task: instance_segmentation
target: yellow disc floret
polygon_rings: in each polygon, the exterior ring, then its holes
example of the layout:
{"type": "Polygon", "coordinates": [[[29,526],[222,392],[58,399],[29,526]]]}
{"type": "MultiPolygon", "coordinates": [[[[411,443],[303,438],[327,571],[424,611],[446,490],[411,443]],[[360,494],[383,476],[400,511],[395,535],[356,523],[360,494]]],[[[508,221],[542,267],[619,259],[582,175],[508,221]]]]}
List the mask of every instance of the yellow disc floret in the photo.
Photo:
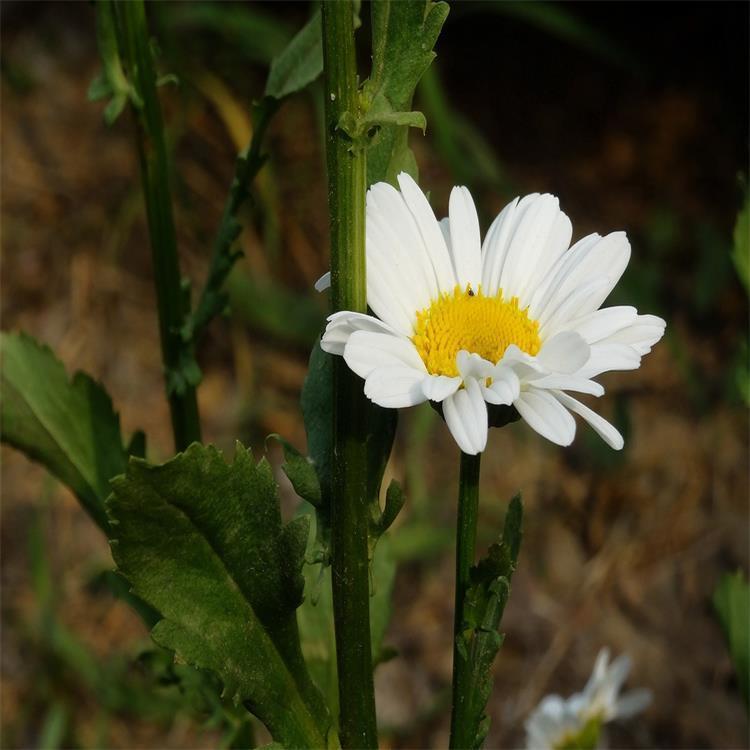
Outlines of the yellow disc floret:
{"type": "Polygon", "coordinates": [[[476,293],[469,288],[464,291],[458,285],[452,293],[443,293],[426,308],[418,312],[412,340],[429,373],[450,376],[457,376],[456,355],[461,349],[476,354],[493,363],[499,361],[509,345],[514,344],[530,355],[536,355],[541,345],[538,331],[539,323],[529,318],[526,308],[520,309],[517,296],[505,301],[501,291],[494,297],[484,296],[480,288],[476,293]]]}

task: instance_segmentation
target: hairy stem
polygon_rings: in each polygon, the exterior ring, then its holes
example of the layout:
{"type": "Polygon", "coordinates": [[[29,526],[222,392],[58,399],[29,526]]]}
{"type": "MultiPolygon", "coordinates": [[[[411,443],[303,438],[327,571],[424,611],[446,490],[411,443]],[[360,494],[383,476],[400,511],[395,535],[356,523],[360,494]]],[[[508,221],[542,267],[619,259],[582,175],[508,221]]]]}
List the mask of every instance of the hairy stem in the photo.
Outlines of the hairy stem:
{"type": "MultiPolygon", "coordinates": [[[[361,382],[348,368],[342,358],[336,358],[334,374],[334,462],[332,480],[332,579],[340,704],[340,737],[343,748],[377,748],[377,742],[369,613],[368,514],[366,442],[366,404],[361,382]]],[[[342,114],[357,112],[357,82],[354,39],[353,4],[348,0],[323,3],[323,30],[327,156],[331,245],[332,291],[333,309],[366,312],[365,249],[365,211],[366,163],[364,151],[351,149],[352,143],[338,127],[342,114]]]]}
{"type": "Polygon", "coordinates": [[[133,107],[137,129],[136,139],[140,161],[142,184],[147,213],[157,299],[162,357],[176,451],[181,451],[194,441],[200,441],[201,433],[194,378],[186,375],[187,368],[196,369],[193,359],[192,344],[183,341],[179,333],[190,304],[182,288],[169,181],[169,170],[162,115],[156,87],[156,79],[143,0],[128,0],[117,5],[120,28],[121,55],[126,64],[130,82],[140,100],[133,107]]]}
{"type": "Polygon", "coordinates": [[[481,454],[469,455],[462,452],[461,457],[459,485],[456,548],[456,569],[452,692],[453,696],[451,720],[450,749],[456,750],[472,747],[476,728],[472,724],[467,710],[470,704],[471,678],[468,655],[468,646],[465,642],[463,633],[465,620],[464,609],[466,592],[470,582],[469,573],[475,557],[476,536],[478,512],[478,497],[481,454]]]}

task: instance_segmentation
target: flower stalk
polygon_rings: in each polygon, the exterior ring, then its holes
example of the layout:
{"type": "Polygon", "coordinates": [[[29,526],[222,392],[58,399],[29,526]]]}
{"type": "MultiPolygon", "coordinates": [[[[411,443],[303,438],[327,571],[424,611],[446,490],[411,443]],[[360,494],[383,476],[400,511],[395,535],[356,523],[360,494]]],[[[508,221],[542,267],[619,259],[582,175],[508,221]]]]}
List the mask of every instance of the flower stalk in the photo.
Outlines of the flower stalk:
{"type": "Polygon", "coordinates": [[[471,455],[461,452],[458,503],[456,545],[456,570],[453,657],[452,700],[450,748],[455,749],[472,747],[476,729],[468,711],[472,690],[468,648],[464,635],[466,594],[470,584],[470,571],[475,559],[476,537],[478,514],[479,482],[481,454],[471,455]]]}
{"type": "Polygon", "coordinates": [[[143,0],[117,3],[120,53],[127,69],[129,80],[135,94],[132,98],[143,191],[147,214],[157,299],[162,358],[176,451],[182,451],[192,442],[202,440],[195,385],[197,366],[194,361],[192,343],[183,341],[180,331],[188,311],[189,301],[181,282],[169,181],[169,170],[162,115],[157,92],[156,78],[143,0]]]}
{"type": "MultiPolygon", "coordinates": [[[[369,610],[368,503],[366,440],[367,434],[367,406],[360,381],[341,359],[336,358],[333,383],[334,461],[332,480],[332,580],[340,706],[340,737],[343,748],[377,748],[377,743],[369,610]]],[[[358,98],[354,34],[354,7],[350,0],[322,3],[327,163],[331,245],[332,299],[333,310],[367,311],[365,268],[365,217],[366,159],[364,150],[355,147],[339,125],[343,114],[357,115],[358,98]]]]}

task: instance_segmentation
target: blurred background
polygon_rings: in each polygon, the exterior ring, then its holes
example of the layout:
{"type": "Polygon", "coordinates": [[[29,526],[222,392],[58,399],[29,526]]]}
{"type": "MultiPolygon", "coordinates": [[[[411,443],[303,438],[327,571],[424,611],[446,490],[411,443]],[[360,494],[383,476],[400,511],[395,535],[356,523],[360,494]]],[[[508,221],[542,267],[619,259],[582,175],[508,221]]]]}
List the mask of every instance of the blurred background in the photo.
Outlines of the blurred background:
{"type": "MultiPolygon", "coordinates": [[[[722,574],[748,569],[748,285],[732,260],[733,237],[748,168],[748,5],[744,3],[454,3],[436,47],[438,57],[418,91],[415,106],[427,114],[427,135],[411,134],[423,186],[441,217],[453,184],[467,184],[477,199],[483,230],[510,198],[533,191],[553,191],[572,220],[575,238],[624,228],[633,246],[632,262],[609,304],[629,303],[668,320],[667,336],[636,372],[604,376],[607,393],[597,407],[625,433],[625,451],[613,453],[582,423],[574,446],[559,450],[520,423],[492,432],[483,463],[479,546],[485,548],[498,534],[508,499],[521,488],[527,511],[521,559],[503,624],[507,637],[498,659],[487,748],[523,745],[523,720],[544,695],[581,690],[601,646],[632,655],[631,685],[653,689],[654,701],[645,714],[608,730],[610,747],[747,748],[749,723],[712,598],[722,574]]],[[[152,461],[168,459],[173,447],[163,389],[149,250],[132,127],[127,113],[109,129],[85,93],[99,68],[93,7],[86,2],[2,4],[2,328],[24,330],[52,346],[69,370],[83,369],[103,381],[120,412],[125,433],[145,429],[152,461]]],[[[143,666],[150,639],[138,616],[100,586],[102,572],[112,568],[106,541],[69,492],[19,453],[2,446],[2,741],[6,748],[208,748],[221,744],[210,708],[197,699],[185,707],[168,671],[143,666]]],[[[230,278],[231,314],[213,323],[198,353],[205,378],[198,392],[206,438],[231,452],[236,437],[262,453],[266,434],[278,431],[302,450],[305,440],[298,401],[310,350],[326,313],[328,297],[312,292],[313,282],[329,265],[320,83],[284,104],[267,137],[268,162],[255,183],[240,244],[245,255],[230,278]]],[[[183,271],[201,285],[238,150],[251,135],[249,103],[262,94],[269,63],[312,12],[308,3],[170,3],[149,6],[161,69],[180,79],[160,89],[173,154],[175,211],[183,271]]],[[[376,683],[384,747],[447,747],[453,595],[453,533],[458,454],[446,429],[428,406],[403,412],[388,474],[403,481],[408,499],[392,540],[399,564],[388,642],[400,655],[378,668],[376,683]]],[[[368,68],[369,10],[359,34],[363,78],[368,68]]],[[[286,510],[291,514],[296,496],[280,474],[286,510]]]]}

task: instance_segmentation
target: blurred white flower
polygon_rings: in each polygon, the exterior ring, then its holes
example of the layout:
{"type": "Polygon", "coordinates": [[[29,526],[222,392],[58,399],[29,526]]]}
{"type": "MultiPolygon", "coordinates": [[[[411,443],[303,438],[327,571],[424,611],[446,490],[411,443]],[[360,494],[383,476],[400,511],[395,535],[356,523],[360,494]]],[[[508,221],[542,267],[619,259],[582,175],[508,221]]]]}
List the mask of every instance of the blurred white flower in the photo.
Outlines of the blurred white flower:
{"type": "Polygon", "coordinates": [[[631,668],[631,659],[626,655],[622,655],[609,664],[609,649],[602,649],[597,657],[593,671],[583,691],[564,699],[556,694],[545,697],[525,722],[527,750],[592,750],[598,747],[602,725],[616,719],[626,719],[645,709],[652,700],[651,691],[644,689],[635,690],[620,696],[620,691],[631,668]]]}
{"type": "MultiPolygon", "coordinates": [[[[463,453],[476,454],[485,450],[488,431],[488,405],[512,406],[531,428],[558,445],[570,445],[577,429],[571,411],[584,419],[613,449],[623,448],[623,438],[611,424],[567,392],[601,396],[605,389],[593,379],[604,372],[636,369],[664,332],[665,322],[654,315],[640,315],[633,306],[600,307],[622,276],[630,257],[630,245],[624,232],[588,235],[571,246],[572,226],[555,196],[534,194],[512,201],[496,218],[482,242],[477,212],[468,189],[456,186],[450,196],[449,217],[438,221],[420,187],[405,173],[398,176],[400,191],[385,182],[373,185],[367,193],[366,224],[367,303],[376,316],[342,310],[330,316],[321,345],[326,352],[343,356],[350,368],[364,379],[364,393],[374,402],[385,408],[401,408],[427,401],[440,402],[447,425],[463,453]]],[[[331,282],[325,275],[315,287],[321,291],[331,282]]]]}

